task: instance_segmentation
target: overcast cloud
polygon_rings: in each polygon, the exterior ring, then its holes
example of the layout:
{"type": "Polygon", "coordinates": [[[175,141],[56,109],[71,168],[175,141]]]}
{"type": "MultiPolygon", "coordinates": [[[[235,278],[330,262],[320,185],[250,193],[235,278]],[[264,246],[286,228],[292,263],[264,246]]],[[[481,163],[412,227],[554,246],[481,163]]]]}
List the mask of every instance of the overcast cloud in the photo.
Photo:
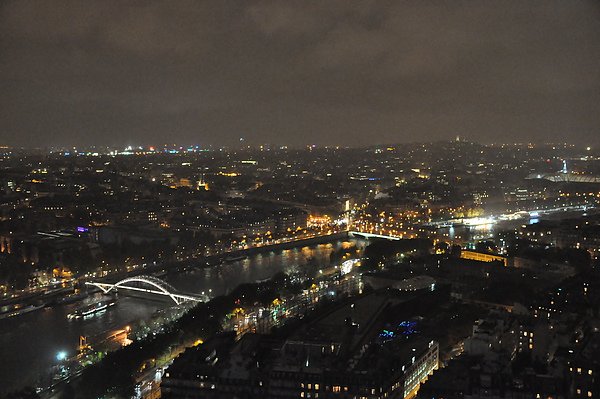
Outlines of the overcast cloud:
{"type": "Polygon", "coordinates": [[[0,2],[0,144],[23,146],[158,144],[162,143],[233,145],[243,136],[249,144],[271,143],[297,146],[311,143],[348,146],[447,139],[457,135],[483,142],[536,141],[600,144],[600,1],[506,1],[195,1],[49,1],[7,0],[0,2]]]}

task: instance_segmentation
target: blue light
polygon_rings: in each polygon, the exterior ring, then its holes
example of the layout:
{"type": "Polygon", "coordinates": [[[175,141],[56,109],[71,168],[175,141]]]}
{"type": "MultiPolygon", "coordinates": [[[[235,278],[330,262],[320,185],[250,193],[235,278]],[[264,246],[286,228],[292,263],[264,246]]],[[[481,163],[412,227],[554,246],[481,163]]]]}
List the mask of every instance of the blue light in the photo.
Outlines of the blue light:
{"type": "Polygon", "coordinates": [[[401,321],[403,322],[399,323],[398,327],[402,329],[401,334],[406,336],[414,334],[418,332],[415,328],[417,326],[417,322],[413,321],[401,321]]]}
{"type": "Polygon", "coordinates": [[[384,330],[378,335],[382,338],[387,339],[393,339],[395,335],[394,332],[388,330],[384,330]]]}

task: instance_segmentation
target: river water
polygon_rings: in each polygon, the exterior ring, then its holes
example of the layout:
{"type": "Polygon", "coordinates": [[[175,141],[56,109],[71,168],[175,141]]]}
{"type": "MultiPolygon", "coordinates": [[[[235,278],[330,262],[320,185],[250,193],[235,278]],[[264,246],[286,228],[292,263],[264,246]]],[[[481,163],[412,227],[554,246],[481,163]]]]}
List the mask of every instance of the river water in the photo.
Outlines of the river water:
{"type": "Polygon", "coordinates": [[[455,227],[446,227],[437,229],[438,236],[443,239],[453,243],[462,244],[466,243],[492,239],[498,233],[504,231],[512,231],[523,225],[539,223],[541,221],[559,221],[565,219],[575,219],[592,215],[597,215],[600,211],[599,209],[591,208],[583,210],[571,210],[562,208],[554,211],[546,211],[543,215],[523,217],[510,220],[495,220],[487,224],[473,225],[470,226],[466,225],[455,227]]]}
{"type": "MultiPolygon", "coordinates": [[[[102,294],[96,294],[78,303],[47,308],[9,319],[0,320],[0,394],[28,385],[34,385],[39,376],[58,363],[57,354],[63,351],[70,357],[76,353],[80,336],[86,336],[93,343],[128,325],[150,318],[156,311],[172,306],[170,303],[120,295],[116,305],[107,311],[89,319],[72,321],[67,319],[66,315],[83,304],[100,300],[102,294]]],[[[224,264],[210,268],[167,275],[163,279],[182,292],[197,293],[212,291],[213,296],[226,293],[242,283],[250,283],[269,278],[279,272],[309,271],[314,272],[330,265],[330,254],[343,246],[350,246],[352,242],[363,248],[366,242],[352,239],[313,246],[260,254],[238,261],[224,264]]]]}

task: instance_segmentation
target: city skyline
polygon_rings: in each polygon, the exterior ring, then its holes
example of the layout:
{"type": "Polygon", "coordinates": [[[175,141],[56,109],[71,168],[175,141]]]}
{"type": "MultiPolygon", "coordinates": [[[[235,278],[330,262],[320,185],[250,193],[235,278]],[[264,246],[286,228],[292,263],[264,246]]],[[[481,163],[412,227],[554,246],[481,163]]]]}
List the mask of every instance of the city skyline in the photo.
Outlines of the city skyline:
{"type": "Polygon", "coordinates": [[[590,399],[600,394],[600,4],[599,0],[482,0],[250,1],[185,0],[0,0],[0,399],[214,399],[351,398],[370,399],[495,398],[590,399]]]}
{"type": "Polygon", "coordinates": [[[435,397],[448,388],[444,381],[466,373],[472,361],[483,365],[481,377],[458,383],[451,398],[489,386],[487,369],[502,376],[493,386],[527,396],[578,398],[597,391],[598,357],[591,353],[600,341],[596,324],[600,289],[600,149],[571,145],[483,145],[458,139],[441,142],[360,148],[247,149],[241,150],[191,148],[45,151],[4,148],[0,150],[0,284],[0,397],[49,399],[59,392],[65,397],[97,398],[113,392],[118,398],[185,398],[188,387],[203,388],[202,396],[220,398],[233,390],[248,393],[248,398],[280,398],[276,391],[284,385],[292,397],[335,397],[342,391],[373,399],[435,397]],[[264,382],[262,386],[250,379],[227,379],[241,345],[241,360],[264,382]],[[280,376],[281,366],[298,371],[280,376]],[[526,379],[526,385],[514,385],[515,379],[526,379]],[[267,361],[254,361],[252,352],[267,361]],[[204,385],[194,386],[199,374],[204,385]]]}
{"type": "Polygon", "coordinates": [[[301,147],[309,144],[357,147],[378,144],[411,142],[418,136],[426,141],[448,140],[458,136],[477,142],[583,142],[598,145],[600,86],[597,61],[600,57],[600,6],[594,1],[560,2],[445,3],[441,2],[406,3],[378,2],[355,4],[332,2],[307,5],[276,2],[250,2],[239,5],[213,2],[195,3],[140,2],[125,5],[117,2],[67,2],[59,4],[32,1],[4,2],[0,8],[0,64],[2,89],[0,93],[0,144],[18,147],[47,146],[110,146],[147,145],[174,141],[219,146],[237,146],[242,136],[249,145],[268,143],[301,147]]]}
{"type": "Polygon", "coordinates": [[[396,150],[406,146],[411,147],[438,145],[445,145],[453,143],[463,143],[477,145],[490,148],[528,147],[541,149],[547,147],[556,150],[564,150],[568,149],[580,151],[589,156],[596,156],[599,146],[590,146],[595,140],[588,140],[584,142],[572,142],[568,141],[556,142],[486,142],[474,140],[468,140],[456,135],[454,139],[430,141],[415,141],[380,143],[360,146],[325,145],[308,144],[288,145],[279,145],[271,143],[259,143],[251,145],[245,142],[243,138],[231,145],[219,145],[175,142],[167,143],[141,143],[122,145],[89,145],[37,146],[33,145],[27,146],[13,146],[0,144],[0,151],[7,153],[32,152],[52,154],[97,156],[98,155],[130,155],[175,154],[212,152],[225,151],[225,152],[284,151],[325,150],[370,150],[375,149],[396,150]]]}

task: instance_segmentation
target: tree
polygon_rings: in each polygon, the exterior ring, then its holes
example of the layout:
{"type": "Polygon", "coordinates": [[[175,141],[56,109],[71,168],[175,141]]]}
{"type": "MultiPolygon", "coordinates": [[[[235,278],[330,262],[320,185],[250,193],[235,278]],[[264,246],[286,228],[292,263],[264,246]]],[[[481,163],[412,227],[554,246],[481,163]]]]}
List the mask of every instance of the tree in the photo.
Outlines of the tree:
{"type": "Polygon", "coordinates": [[[476,251],[484,253],[497,253],[498,249],[496,245],[493,241],[485,240],[487,241],[480,241],[476,243],[476,251]]]}

